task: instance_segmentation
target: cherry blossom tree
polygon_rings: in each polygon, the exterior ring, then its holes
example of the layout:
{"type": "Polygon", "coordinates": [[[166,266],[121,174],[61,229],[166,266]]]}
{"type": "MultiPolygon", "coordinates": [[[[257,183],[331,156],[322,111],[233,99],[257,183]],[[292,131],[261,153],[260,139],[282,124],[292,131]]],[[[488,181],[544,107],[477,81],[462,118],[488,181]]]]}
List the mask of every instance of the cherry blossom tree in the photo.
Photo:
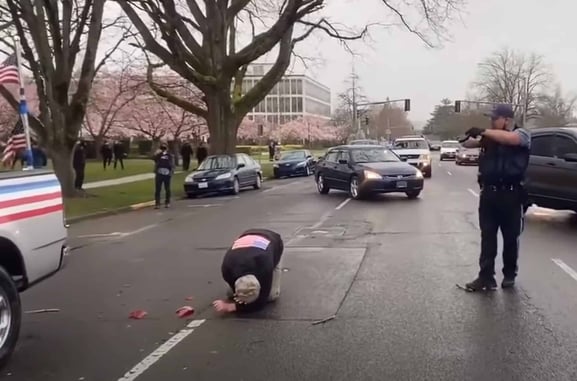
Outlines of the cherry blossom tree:
{"type": "Polygon", "coordinates": [[[143,73],[137,73],[131,69],[132,65],[132,60],[126,60],[122,65],[118,71],[103,71],[96,76],[93,84],[84,121],[84,125],[85,129],[94,140],[97,152],[99,152],[104,139],[117,132],[122,133],[114,130],[124,125],[120,118],[130,113],[121,113],[125,109],[130,109],[133,105],[134,101],[143,91],[147,87],[146,83],[146,79],[143,73]]]}

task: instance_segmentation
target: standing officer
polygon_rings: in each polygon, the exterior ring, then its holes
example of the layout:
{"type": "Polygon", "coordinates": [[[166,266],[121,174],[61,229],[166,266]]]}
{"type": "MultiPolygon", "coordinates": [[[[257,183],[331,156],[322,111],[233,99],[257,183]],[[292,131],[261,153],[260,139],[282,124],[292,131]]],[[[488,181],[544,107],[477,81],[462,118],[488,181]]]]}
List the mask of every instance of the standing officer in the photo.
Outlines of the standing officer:
{"type": "Polygon", "coordinates": [[[515,126],[514,113],[510,105],[501,104],[496,106],[491,114],[491,129],[471,128],[466,133],[468,139],[462,145],[467,148],[480,148],[478,181],[481,189],[479,207],[479,221],[481,232],[481,252],[479,260],[480,270],[478,278],[466,285],[467,291],[496,290],[494,264],[497,253],[497,233],[500,228],[503,238],[503,275],[502,288],[510,288],[514,286],[517,273],[517,264],[519,248],[519,238],[523,228],[524,207],[527,200],[526,192],[523,185],[529,161],[531,138],[529,130],[515,126]]]}

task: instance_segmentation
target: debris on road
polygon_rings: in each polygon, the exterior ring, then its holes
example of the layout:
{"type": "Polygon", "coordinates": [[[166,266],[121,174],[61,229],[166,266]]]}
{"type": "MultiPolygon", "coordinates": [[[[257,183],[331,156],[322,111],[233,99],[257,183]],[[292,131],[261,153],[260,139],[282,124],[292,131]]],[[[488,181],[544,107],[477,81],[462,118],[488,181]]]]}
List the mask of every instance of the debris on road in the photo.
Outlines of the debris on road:
{"type": "Polygon", "coordinates": [[[332,316],[325,318],[324,319],[313,322],[312,325],[318,325],[323,324],[327,322],[335,319],[336,317],[336,315],[332,315],[332,316]]]}
{"type": "Polygon", "coordinates": [[[60,312],[60,309],[56,309],[54,308],[52,309],[43,309],[26,311],[25,313],[28,314],[36,314],[47,313],[51,313],[60,312]]]}
{"type": "Polygon", "coordinates": [[[468,288],[468,287],[460,285],[461,284],[456,284],[456,286],[457,288],[467,292],[474,292],[473,290],[468,288]]]}
{"type": "Polygon", "coordinates": [[[130,319],[135,319],[137,320],[142,319],[148,315],[148,314],[146,311],[142,310],[135,310],[130,313],[129,316],[130,319]]]}
{"type": "Polygon", "coordinates": [[[187,301],[192,301],[194,298],[195,297],[189,296],[184,299],[187,301]]]}
{"type": "Polygon", "coordinates": [[[176,312],[179,318],[185,318],[190,316],[194,314],[195,311],[193,307],[189,306],[184,306],[182,307],[178,308],[176,312]]]}

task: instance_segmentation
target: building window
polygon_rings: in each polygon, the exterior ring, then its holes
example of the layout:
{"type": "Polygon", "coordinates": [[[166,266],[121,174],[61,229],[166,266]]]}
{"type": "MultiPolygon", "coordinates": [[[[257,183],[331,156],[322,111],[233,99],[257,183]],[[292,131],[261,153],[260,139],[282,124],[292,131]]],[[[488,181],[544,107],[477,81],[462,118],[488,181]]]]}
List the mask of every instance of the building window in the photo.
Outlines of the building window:
{"type": "Polygon", "coordinates": [[[266,104],[266,111],[267,113],[271,113],[272,111],[272,99],[271,97],[267,97],[265,98],[266,104]]]}
{"type": "Polygon", "coordinates": [[[306,96],[311,97],[317,99],[326,103],[331,103],[331,96],[330,92],[309,80],[306,80],[305,83],[306,96]]]}
{"type": "Polygon", "coordinates": [[[302,113],[303,111],[303,105],[302,100],[304,100],[300,97],[293,97],[292,100],[292,107],[291,112],[294,113],[302,113]]]}
{"type": "Polygon", "coordinates": [[[291,79],[291,93],[294,95],[298,95],[302,94],[303,91],[302,86],[302,79],[298,78],[300,79],[291,79]]]}
{"type": "Polygon", "coordinates": [[[277,83],[273,88],[269,94],[276,95],[279,93],[279,83],[277,83]]]}
{"type": "Polygon", "coordinates": [[[270,97],[269,100],[269,102],[272,102],[272,112],[274,113],[278,113],[279,111],[279,99],[276,97],[270,97]]]}
{"type": "Polygon", "coordinates": [[[290,81],[287,79],[282,79],[280,83],[280,94],[283,95],[289,95],[290,93],[290,81]]]}
{"type": "Polygon", "coordinates": [[[330,106],[313,99],[307,97],[306,102],[306,109],[305,111],[310,114],[323,116],[330,117],[331,113],[330,106]]]}
{"type": "Polygon", "coordinates": [[[256,111],[257,113],[261,113],[265,112],[265,102],[264,100],[260,102],[257,106],[256,111]]]}

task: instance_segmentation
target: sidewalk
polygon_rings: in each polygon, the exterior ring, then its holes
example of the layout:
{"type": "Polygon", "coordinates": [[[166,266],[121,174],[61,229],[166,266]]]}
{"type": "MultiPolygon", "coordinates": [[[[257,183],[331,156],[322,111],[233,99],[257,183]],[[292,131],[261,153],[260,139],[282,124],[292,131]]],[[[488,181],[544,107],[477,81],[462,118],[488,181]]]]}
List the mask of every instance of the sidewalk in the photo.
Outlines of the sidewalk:
{"type": "MultiPolygon", "coordinates": [[[[144,173],[142,174],[134,175],[122,177],[113,179],[91,182],[84,184],[83,189],[90,189],[106,187],[136,182],[149,179],[153,179],[155,175],[154,173],[144,173]]],[[[183,171],[176,171],[175,174],[181,173],[183,171]]]]}

